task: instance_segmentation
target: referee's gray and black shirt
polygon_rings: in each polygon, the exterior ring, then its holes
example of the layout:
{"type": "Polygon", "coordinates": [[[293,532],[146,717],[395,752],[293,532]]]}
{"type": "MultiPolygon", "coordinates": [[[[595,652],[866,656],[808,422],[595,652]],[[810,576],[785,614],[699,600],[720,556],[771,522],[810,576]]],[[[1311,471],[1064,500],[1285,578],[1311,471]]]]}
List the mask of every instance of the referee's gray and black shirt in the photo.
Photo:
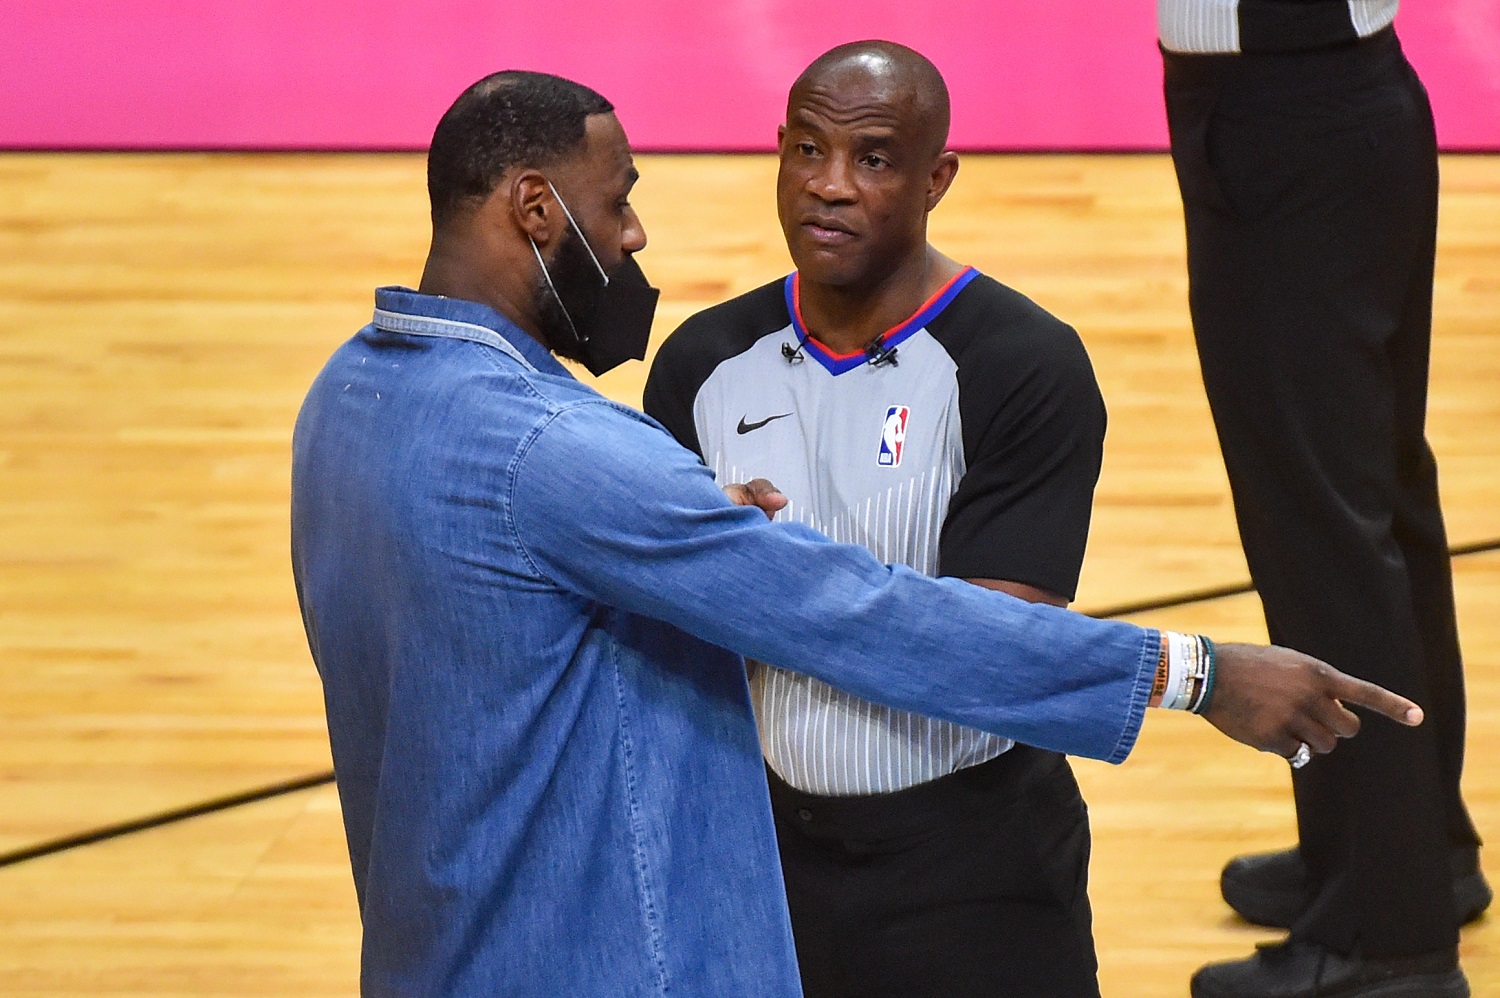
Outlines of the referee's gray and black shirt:
{"type": "Polygon", "coordinates": [[[1170,52],[1208,54],[1288,52],[1328,47],[1367,37],[1393,24],[1400,0],[1157,0],[1159,38],[1163,47],[1170,52]]]}
{"type": "MultiPolygon", "coordinates": [[[[882,559],[932,574],[1017,581],[1071,598],[1077,586],[1102,451],[1106,415],[1090,362],[1075,332],[1025,297],[968,268],[880,341],[885,354],[836,355],[811,337],[799,319],[796,274],[693,316],[664,343],[654,362],[645,391],[644,409],[703,459],[721,484],[767,477],[791,500],[776,519],[802,522],[841,542],[862,544],[882,559]]],[[[806,676],[756,665],[751,678],[764,754],[776,773],[799,790],[829,796],[900,790],[992,758],[1011,747],[1006,739],[866,702],[806,676]]],[[[913,668],[942,669],[942,662],[913,662],[913,668]]],[[[747,583],[775,586],[774,578],[747,583]]]]}

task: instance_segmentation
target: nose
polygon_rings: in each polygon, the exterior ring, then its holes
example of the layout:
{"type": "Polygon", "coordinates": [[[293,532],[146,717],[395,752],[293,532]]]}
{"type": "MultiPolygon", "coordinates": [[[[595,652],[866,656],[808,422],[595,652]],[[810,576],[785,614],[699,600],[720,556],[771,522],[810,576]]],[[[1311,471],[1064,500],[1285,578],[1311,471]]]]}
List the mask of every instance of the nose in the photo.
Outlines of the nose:
{"type": "Polygon", "coordinates": [[[647,244],[647,236],[643,225],[633,207],[627,209],[627,213],[622,231],[622,250],[627,253],[636,253],[644,249],[647,244]]]}
{"type": "Polygon", "coordinates": [[[825,203],[851,203],[856,197],[848,158],[840,153],[827,157],[808,177],[807,188],[809,192],[825,203]]]}

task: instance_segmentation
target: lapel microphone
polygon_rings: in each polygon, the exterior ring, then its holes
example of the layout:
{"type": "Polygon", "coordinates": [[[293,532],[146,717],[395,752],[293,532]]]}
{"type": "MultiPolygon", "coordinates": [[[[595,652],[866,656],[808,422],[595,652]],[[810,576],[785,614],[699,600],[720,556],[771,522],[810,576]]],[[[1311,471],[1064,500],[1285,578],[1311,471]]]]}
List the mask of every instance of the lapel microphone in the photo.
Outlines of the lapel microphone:
{"type": "MultiPolygon", "coordinates": [[[[879,341],[871,341],[864,349],[867,364],[877,368],[888,363],[892,367],[899,366],[897,355],[897,347],[884,345],[879,341]]],[[[783,342],[780,349],[782,357],[790,364],[798,364],[804,361],[803,351],[806,341],[799,341],[795,348],[789,342],[783,342]]]]}
{"type": "Polygon", "coordinates": [[[866,356],[866,363],[875,368],[879,367],[884,364],[888,364],[893,367],[898,366],[897,353],[897,348],[893,346],[886,346],[877,340],[866,345],[864,349],[866,356]]]}

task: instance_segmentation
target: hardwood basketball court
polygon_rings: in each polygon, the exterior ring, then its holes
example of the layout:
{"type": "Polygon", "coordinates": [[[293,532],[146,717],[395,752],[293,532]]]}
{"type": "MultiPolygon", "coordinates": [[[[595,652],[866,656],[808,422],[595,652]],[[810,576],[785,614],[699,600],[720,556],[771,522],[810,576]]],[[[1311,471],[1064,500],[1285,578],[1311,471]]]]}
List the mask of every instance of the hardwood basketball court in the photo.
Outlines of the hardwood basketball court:
{"type": "MultiPolygon", "coordinates": [[[[302,394],[328,353],[369,318],[373,286],[417,281],[427,237],[422,157],[414,155],[0,155],[0,853],[13,860],[0,867],[0,995],[327,996],[356,993],[359,928],[328,755],[318,684],[303,639],[287,560],[289,433],[302,394]]],[[[1079,328],[1094,360],[1112,419],[1078,608],[1230,639],[1263,639],[1192,350],[1179,204],[1169,161],[1163,156],[966,156],[954,189],[932,220],[935,244],[1032,297],[1079,328]]],[[[1293,827],[1286,763],[1228,743],[1199,719],[1152,712],[1138,750],[1122,767],[1077,764],[1094,821],[1093,895],[1103,991],[1109,998],[1185,995],[1191,969],[1275,935],[1236,922],[1216,894],[1217,869],[1230,854],[1291,843],[1293,827]]],[[[1429,434],[1440,461],[1470,687],[1468,798],[1482,833],[1500,836],[1500,225],[1500,156],[1445,157],[1429,434]]],[[[774,160],[765,156],[643,156],[635,201],[652,241],[641,262],[662,293],[657,339],[693,311],[782,275],[790,267],[773,214],[774,160]]],[[[1500,927],[1489,917],[1464,931],[1462,956],[1476,996],[1500,992],[1500,927]]],[[[598,380],[606,394],[636,405],[646,367],[634,364],[598,380]]]]}

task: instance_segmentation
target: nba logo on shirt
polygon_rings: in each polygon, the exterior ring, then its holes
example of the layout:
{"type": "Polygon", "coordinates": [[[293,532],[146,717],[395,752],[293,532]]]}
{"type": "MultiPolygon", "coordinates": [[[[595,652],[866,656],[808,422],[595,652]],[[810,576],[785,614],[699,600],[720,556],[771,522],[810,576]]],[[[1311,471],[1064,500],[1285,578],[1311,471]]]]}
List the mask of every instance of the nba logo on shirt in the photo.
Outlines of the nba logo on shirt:
{"type": "Polygon", "coordinates": [[[904,446],[909,410],[908,406],[894,405],[888,408],[882,428],[877,464],[883,467],[895,467],[900,465],[904,446]]]}

